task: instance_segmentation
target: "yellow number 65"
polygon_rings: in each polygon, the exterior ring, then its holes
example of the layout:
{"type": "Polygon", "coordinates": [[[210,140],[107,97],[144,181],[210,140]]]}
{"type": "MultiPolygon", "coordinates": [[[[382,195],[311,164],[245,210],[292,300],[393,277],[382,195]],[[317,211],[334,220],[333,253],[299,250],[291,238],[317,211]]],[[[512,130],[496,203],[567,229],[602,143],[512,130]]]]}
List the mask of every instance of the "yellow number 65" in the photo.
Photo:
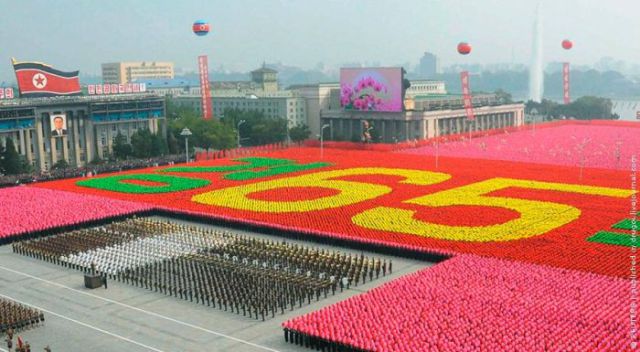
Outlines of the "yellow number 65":
{"type": "Polygon", "coordinates": [[[405,203],[433,207],[441,207],[463,205],[496,207],[514,210],[520,214],[518,218],[499,224],[487,226],[453,226],[424,222],[413,218],[415,211],[388,207],[378,207],[355,215],[352,219],[353,223],[365,228],[409,234],[447,240],[484,242],[493,241],[506,241],[526,238],[543,234],[577,219],[582,212],[573,206],[549,202],[486,195],[491,192],[511,187],[542,190],[548,190],[591,195],[624,198],[630,196],[634,191],[622,189],[534,181],[505,178],[494,178],[488,180],[452,189],[442,191],[405,201],[405,203]]]}

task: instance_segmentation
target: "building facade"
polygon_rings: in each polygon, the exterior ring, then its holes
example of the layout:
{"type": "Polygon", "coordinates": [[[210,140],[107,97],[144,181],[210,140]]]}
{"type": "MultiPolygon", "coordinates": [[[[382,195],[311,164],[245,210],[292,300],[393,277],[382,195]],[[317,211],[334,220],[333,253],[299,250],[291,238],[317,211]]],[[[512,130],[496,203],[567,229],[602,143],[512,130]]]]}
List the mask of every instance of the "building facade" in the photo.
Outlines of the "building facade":
{"type": "MultiPolygon", "coordinates": [[[[287,120],[289,127],[303,124],[308,125],[307,113],[308,109],[306,100],[294,91],[288,90],[278,90],[277,71],[266,67],[251,71],[251,81],[237,81],[211,82],[211,101],[214,117],[222,117],[226,109],[234,109],[244,111],[260,111],[268,118],[282,118],[287,120]]],[[[172,101],[178,106],[191,108],[201,113],[200,87],[189,88],[189,94],[174,95],[172,101]]]]}
{"type": "Polygon", "coordinates": [[[142,81],[150,79],[174,79],[174,66],[173,62],[117,62],[115,63],[102,63],[102,73],[103,83],[112,83],[119,84],[132,83],[135,81],[142,81]]]}
{"type": "MultiPolygon", "coordinates": [[[[294,95],[290,92],[282,92],[266,95],[246,94],[248,95],[230,94],[215,94],[212,93],[211,103],[213,107],[214,117],[219,118],[223,117],[226,109],[234,109],[242,111],[258,111],[263,113],[266,118],[282,118],[287,120],[290,128],[302,124],[308,124],[307,117],[307,105],[305,99],[294,95]]],[[[199,113],[202,113],[200,96],[184,96],[175,96],[172,101],[178,106],[191,108],[195,110],[199,113]]]]}
{"type": "Polygon", "coordinates": [[[319,83],[321,84],[295,85],[288,88],[297,96],[304,99],[306,104],[307,119],[306,123],[311,131],[312,137],[320,133],[320,112],[324,110],[332,110],[340,108],[340,87],[339,83],[319,83]]]}
{"type": "Polygon", "coordinates": [[[5,145],[10,138],[19,153],[38,170],[48,170],[60,160],[66,160],[69,165],[80,167],[97,158],[103,158],[111,153],[114,140],[119,133],[124,135],[129,142],[132,134],[139,129],[148,129],[153,133],[166,134],[165,102],[163,98],[150,94],[137,94],[133,95],[93,96],[43,98],[30,98],[0,101],[0,144],[5,145]]]}
{"type": "Polygon", "coordinates": [[[493,106],[481,106],[474,108],[476,119],[472,121],[467,120],[465,109],[455,109],[422,111],[386,112],[367,112],[336,110],[321,111],[321,123],[331,125],[324,138],[330,139],[349,140],[359,140],[363,133],[363,121],[367,121],[376,131],[372,134],[380,136],[378,142],[392,143],[415,139],[419,140],[443,135],[524,125],[524,103],[493,106]]]}
{"type": "Polygon", "coordinates": [[[446,86],[444,81],[426,80],[410,80],[411,86],[406,90],[405,94],[405,98],[412,98],[416,96],[428,94],[447,94],[446,86]]]}

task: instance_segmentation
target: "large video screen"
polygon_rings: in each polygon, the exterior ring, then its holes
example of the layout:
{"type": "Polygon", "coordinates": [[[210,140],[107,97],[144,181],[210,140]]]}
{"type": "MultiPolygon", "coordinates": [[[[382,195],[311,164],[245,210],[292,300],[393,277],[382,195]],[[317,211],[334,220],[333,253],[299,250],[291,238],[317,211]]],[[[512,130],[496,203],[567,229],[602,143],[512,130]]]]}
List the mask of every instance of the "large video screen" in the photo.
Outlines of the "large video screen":
{"type": "Polygon", "coordinates": [[[402,68],[342,68],[340,72],[341,96],[341,106],[346,110],[369,111],[396,112],[402,111],[402,68]]]}

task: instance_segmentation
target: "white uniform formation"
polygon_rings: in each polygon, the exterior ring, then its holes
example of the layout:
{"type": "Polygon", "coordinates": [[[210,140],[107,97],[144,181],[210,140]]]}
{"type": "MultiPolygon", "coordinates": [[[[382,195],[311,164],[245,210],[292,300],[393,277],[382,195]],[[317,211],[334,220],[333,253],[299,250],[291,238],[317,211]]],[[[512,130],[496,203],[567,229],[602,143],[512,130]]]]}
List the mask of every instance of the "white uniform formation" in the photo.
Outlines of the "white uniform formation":
{"type": "MultiPolygon", "coordinates": [[[[85,268],[90,268],[93,263],[98,271],[111,275],[116,275],[129,269],[188,254],[195,254],[212,247],[223,246],[230,242],[230,238],[208,236],[204,233],[197,233],[177,232],[158,235],[151,237],[140,237],[130,242],[125,242],[102,248],[98,248],[60,257],[60,261],[85,268]]],[[[115,235],[128,235],[116,232],[115,235]]],[[[107,231],[102,227],[101,230],[107,231]]]]}
{"type": "Polygon", "coordinates": [[[263,239],[147,218],[133,218],[96,228],[80,229],[67,233],[13,244],[13,252],[89,272],[95,268],[100,275],[107,275],[118,281],[205,305],[227,310],[257,319],[298,307],[354,285],[372,280],[391,271],[391,263],[380,259],[310,247],[286,242],[263,239]]]}

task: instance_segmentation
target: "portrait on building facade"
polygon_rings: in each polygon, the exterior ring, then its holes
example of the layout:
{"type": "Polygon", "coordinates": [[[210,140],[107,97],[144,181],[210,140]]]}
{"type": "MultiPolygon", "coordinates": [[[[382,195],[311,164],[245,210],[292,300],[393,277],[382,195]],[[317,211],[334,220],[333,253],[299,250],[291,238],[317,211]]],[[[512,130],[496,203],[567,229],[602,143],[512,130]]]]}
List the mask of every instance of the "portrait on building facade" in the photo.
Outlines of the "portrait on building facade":
{"type": "Polygon", "coordinates": [[[67,123],[65,114],[52,114],[50,117],[50,121],[52,129],[51,134],[52,137],[61,137],[67,135],[67,123]]]}

